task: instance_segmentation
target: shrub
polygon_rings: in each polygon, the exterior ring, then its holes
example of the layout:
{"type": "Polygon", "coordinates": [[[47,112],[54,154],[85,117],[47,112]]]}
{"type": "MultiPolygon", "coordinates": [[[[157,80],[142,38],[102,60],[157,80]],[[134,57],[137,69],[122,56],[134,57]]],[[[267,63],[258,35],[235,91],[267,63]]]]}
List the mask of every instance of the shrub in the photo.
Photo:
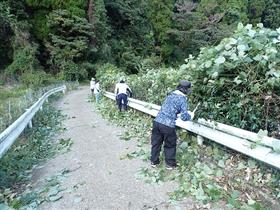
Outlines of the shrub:
{"type": "Polygon", "coordinates": [[[47,72],[42,71],[38,71],[34,72],[28,71],[29,72],[25,72],[21,75],[20,79],[23,84],[30,87],[30,86],[34,87],[38,87],[44,85],[49,85],[55,82],[55,78],[51,75],[46,73],[47,72]]]}
{"type": "Polygon", "coordinates": [[[240,23],[232,37],[223,39],[220,44],[214,47],[202,48],[200,54],[196,57],[191,56],[186,61],[187,63],[181,66],[181,70],[191,76],[191,80],[194,85],[193,92],[195,93],[194,102],[204,102],[198,113],[200,117],[209,118],[220,122],[257,132],[261,128],[269,131],[271,135],[278,135],[278,127],[280,123],[280,115],[275,114],[280,112],[280,55],[279,51],[280,35],[280,29],[274,30],[263,28],[262,24],[258,24],[258,28],[253,28],[251,25],[244,26],[240,23]]]}
{"type": "Polygon", "coordinates": [[[280,29],[274,30],[263,28],[262,23],[255,29],[250,25],[244,26],[240,23],[233,37],[223,39],[219,45],[212,47],[202,48],[200,54],[196,57],[190,56],[182,66],[178,69],[169,68],[147,69],[141,69],[139,74],[128,76],[122,71],[113,65],[107,64],[98,69],[97,77],[101,80],[102,87],[112,91],[115,83],[122,77],[126,77],[126,81],[134,93],[134,97],[140,100],[161,104],[167,93],[175,89],[179,80],[184,79],[190,80],[193,84],[193,93],[189,96],[191,107],[199,102],[203,102],[197,113],[197,117],[201,117],[213,120],[256,132],[261,129],[268,130],[269,134],[273,136],[279,136],[280,115],[275,113],[280,113],[280,57],[279,53],[280,33],[280,29]]]}

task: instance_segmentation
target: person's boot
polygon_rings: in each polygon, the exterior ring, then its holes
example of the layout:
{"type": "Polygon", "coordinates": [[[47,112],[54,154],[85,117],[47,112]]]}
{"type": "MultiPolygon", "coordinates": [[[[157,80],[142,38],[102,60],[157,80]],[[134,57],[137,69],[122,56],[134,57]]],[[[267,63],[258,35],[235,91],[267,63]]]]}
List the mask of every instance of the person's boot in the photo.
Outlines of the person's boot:
{"type": "Polygon", "coordinates": [[[173,170],[177,169],[177,164],[171,165],[166,164],[165,168],[168,170],[173,170]]]}

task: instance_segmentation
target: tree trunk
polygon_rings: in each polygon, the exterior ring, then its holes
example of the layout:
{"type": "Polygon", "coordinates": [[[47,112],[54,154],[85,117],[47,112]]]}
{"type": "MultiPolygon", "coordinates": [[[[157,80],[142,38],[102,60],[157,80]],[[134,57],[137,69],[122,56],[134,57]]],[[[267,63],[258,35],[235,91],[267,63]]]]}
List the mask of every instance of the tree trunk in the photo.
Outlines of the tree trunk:
{"type": "Polygon", "coordinates": [[[93,17],[94,7],[93,0],[88,0],[88,9],[87,13],[88,17],[88,21],[91,25],[92,24],[94,23],[94,15],[93,17]]]}
{"type": "MultiPolygon", "coordinates": [[[[94,15],[95,9],[94,0],[88,0],[88,9],[87,14],[88,18],[88,22],[92,25],[93,31],[95,31],[94,22],[94,15]]],[[[90,39],[90,45],[95,45],[96,41],[94,37],[92,36],[90,39]]]]}

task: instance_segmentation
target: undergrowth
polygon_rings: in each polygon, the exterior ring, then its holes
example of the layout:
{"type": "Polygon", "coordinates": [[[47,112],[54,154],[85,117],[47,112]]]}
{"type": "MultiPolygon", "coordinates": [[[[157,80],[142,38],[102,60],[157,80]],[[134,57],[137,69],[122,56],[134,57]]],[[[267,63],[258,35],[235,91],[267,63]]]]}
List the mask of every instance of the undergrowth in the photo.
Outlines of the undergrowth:
{"type": "MultiPolygon", "coordinates": [[[[59,83],[44,87],[40,87],[32,89],[24,86],[19,86],[7,88],[0,86],[0,133],[4,130],[11,124],[31,106],[36,101],[45,93],[50,90],[54,88],[59,87],[65,84],[68,90],[76,89],[79,84],[78,82],[67,82],[59,83]]],[[[59,96],[59,93],[57,93],[51,97],[59,96]]]]}
{"type": "MultiPolygon", "coordinates": [[[[198,209],[279,209],[280,205],[280,176],[279,171],[245,156],[228,149],[211,141],[206,141],[203,146],[198,146],[194,135],[181,129],[177,129],[178,141],[177,152],[178,170],[170,172],[165,169],[162,163],[157,169],[153,169],[148,166],[140,169],[137,176],[147,182],[160,184],[165,181],[176,180],[180,186],[170,194],[170,201],[175,202],[185,198],[191,196],[196,200],[198,209]]],[[[144,114],[130,109],[126,112],[119,112],[115,104],[103,98],[101,105],[95,105],[95,107],[105,118],[118,125],[126,128],[120,139],[127,141],[133,139],[138,141],[138,150],[127,154],[122,158],[140,158],[149,162],[150,150],[150,137],[153,118],[144,114]]],[[[161,163],[164,162],[161,156],[161,163]]]]}
{"type": "Polygon", "coordinates": [[[33,120],[34,127],[31,129],[27,128],[21,136],[9,150],[0,160],[0,205],[6,205],[14,208],[19,209],[23,206],[33,202],[36,197],[35,195],[28,194],[28,199],[20,194],[28,188],[33,169],[62,150],[65,145],[68,147],[69,143],[65,144],[65,141],[54,142],[54,135],[63,130],[61,123],[64,117],[59,110],[57,110],[49,104],[45,104],[43,110],[37,113],[33,120]]]}

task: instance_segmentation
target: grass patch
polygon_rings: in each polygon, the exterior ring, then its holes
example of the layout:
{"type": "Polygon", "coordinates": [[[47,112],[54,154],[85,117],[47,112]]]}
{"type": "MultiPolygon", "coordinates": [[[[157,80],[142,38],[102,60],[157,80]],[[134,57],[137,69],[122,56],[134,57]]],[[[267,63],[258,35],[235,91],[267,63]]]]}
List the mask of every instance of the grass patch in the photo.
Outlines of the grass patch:
{"type": "Polygon", "coordinates": [[[0,203],[4,204],[17,209],[32,202],[37,199],[37,194],[32,192],[28,193],[23,196],[22,194],[26,189],[31,178],[31,173],[34,168],[48,159],[54,156],[59,151],[67,151],[69,146],[73,143],[69,139],[56,142],[54,142],[54,135],[63,130],[61,122],[66,117],[61,114],[61,111],[57,110],[49,104],[45,104],[44,109],[36,114],[36,115],[33,119],[33,123],[34,127],[31,129],[27,129],[10,149],[0,160],[0,203]]]}

